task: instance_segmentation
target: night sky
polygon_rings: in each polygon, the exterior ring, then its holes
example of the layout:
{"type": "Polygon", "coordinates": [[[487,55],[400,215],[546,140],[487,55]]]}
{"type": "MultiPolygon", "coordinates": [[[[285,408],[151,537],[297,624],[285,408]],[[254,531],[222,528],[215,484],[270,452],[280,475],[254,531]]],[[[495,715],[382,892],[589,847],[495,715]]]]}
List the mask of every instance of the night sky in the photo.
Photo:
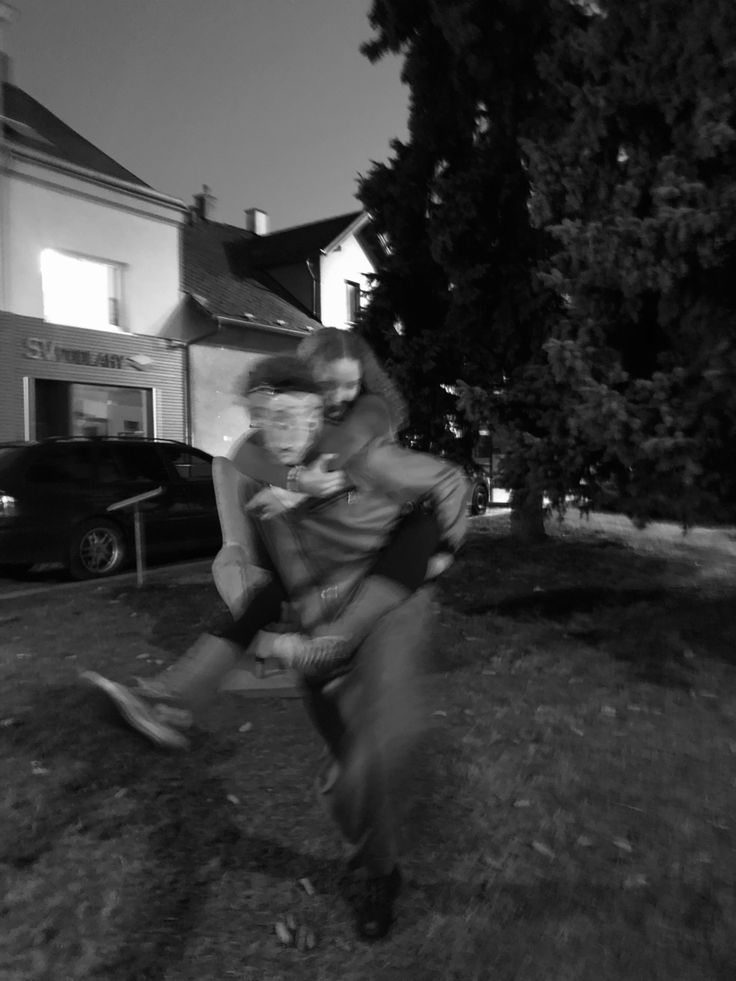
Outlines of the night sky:
{"type": "Polygon", "coordinates": [[[188,202],[205,182],[217,197],[215,219],[241,225],[245,207],[259,207],[270,213],[272,229],[328,217],[360,207],[355,198],[357,173],[366,173],[372,161],[387,159],[390,138],[406,134],[407,89],[401,85],[397,58],[371,65],[358,49],[372,35],[367,16],[371,0],[12,0],[20,15],[8,31],[8,46],[13,59],[12,80],[63,120],[154,188],[188,202]]]}

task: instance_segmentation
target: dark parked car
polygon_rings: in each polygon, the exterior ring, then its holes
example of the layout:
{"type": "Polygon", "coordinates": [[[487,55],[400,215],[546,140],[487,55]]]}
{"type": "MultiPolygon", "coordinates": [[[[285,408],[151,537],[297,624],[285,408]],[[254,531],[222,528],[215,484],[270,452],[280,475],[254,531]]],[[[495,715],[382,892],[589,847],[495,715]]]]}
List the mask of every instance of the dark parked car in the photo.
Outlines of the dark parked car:
{"type": "Polygon", "coordinates": [[[61,563],[77,580],[114,574],[134,558],[134,525],[132,509],[108,511],[110,505],[160,487],[164,493],[141,504],[147,557],[208,550],[215,553],[221,541],[209,454],[180,442],[134,438],[60,438],[39,442],[0,444],[0,564],[24,570],[38,563],[61,563]]]}
{"type": "Polygon", "coordinates": [[[474,515],[484,514],[491,502],[492,496],[491,489],[492,485],[490,475],[486,468],[474,460],[464,460],[461,464],[471,484],[471,488],[468,501],[470,513],[474,515]]]}

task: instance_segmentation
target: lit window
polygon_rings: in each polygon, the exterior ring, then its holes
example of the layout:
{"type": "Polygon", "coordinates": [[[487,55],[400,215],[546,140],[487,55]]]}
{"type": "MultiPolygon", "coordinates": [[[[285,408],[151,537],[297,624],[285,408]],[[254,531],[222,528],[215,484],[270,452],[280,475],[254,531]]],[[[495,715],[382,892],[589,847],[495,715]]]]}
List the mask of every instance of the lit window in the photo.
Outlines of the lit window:
{"type": "Polygon", "coordinates": [[[41,254],[41,266],[43,297],[44,319],[49,322],[84,328],[118,330],[121,326],[121,268],[117,265],[66,254],[52,249],[44,249],[41,254]]]}
{"type": "Polygon", "coordinates": [[[357,322],[360,316],[361,308],[361,290],[359,284],[351,281],[346,281],[347,319],[348,323],[353,323],[357,322]]]}

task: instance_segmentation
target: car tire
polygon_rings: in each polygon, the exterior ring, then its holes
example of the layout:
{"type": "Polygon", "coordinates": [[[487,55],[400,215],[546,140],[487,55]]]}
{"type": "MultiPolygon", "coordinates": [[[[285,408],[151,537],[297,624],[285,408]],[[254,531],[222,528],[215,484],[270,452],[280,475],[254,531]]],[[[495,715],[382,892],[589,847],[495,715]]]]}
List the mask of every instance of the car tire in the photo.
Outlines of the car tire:
{"type": "Polygon", "coordinates": [[[480,515],[485,513],[489,504],[489,495],[487,487],[484,484],[478,483],[473,487],[471,498],[471,514],[475,516],[480,515]]]}
{"type": "Polygon", "coordinates": [[[124,534],[118,525],[106,519],[91,519],[80,525],[74,533],[69,546],[69,571],[74,578],[79,580],[106,577],[118,572],[123,565],[127,555],[127,546],[124,534]]]}

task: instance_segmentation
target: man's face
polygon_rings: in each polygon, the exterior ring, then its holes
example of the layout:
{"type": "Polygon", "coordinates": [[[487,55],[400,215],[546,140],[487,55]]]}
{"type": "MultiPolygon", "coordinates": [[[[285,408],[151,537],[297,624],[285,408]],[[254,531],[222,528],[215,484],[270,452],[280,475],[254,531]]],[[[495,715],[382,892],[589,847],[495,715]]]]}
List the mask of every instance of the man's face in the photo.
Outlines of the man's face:
{"type": "Polygon", "coordinates": [[[324,399],[324,416],[334,422],[341,420],[359,394],[362,380],[361,363],[356,359],[347,357],[328,362],[318,360],[313,366],[313,372],[314,376],[322,388],[324,399]]]}
{"type": "Polygon", "coordinates": [[[323,400],[319,395],[311,393],[290,392],[271,395],[264,403],[261,419],[261,425],[265,446],[274,457],[281,463],[288,466],[294,466],[301,463],[320,431],[323,414],[323,400]]]}

